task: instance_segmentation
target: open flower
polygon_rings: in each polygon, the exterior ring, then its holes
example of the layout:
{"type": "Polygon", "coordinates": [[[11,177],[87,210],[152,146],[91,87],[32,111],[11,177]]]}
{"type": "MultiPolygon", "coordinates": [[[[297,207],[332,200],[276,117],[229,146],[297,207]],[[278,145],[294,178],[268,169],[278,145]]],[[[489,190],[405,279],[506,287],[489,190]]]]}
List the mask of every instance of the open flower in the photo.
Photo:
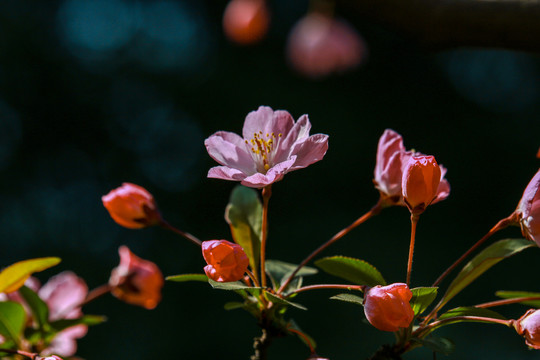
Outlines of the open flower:
{"type": "Polygon", "coordinates": [[[230,282],[242,279],[249,265],[249,260],[243,249],[240,245],[224,240],[211,240],[202,242],[202,250],[203,256],[208,265],[203,268],[207,276],[211,279],[218,282],[230,282]]]}
{"type": "Polygon", "coordinates": [[[539,170],[528,184],[518,205],[517,212],[519,213],[520,223],[523,235],[530,240],[536,242],[540,247],[540,170],[539,170]]]}
{"type": "Polygon", "coordinates": [[[364,310],[367,320],[376,328],[382,331],[388,331],[393,332],[403,328],[407,328],[410,324],[414,317],[414,313],[409,302],[412,297],[412,293],[406,284],[402,283],[396,283],[386,286],[375,286],[366,290],[364,300],[364,310]]]}
{"type": "Polygon", "coordinates": [[[540,310],[534,309],[529,309],[521,318],[514,322],[514,326],[518,334],[525,337],[527,345],[535,349],[540,349],[540,310]]]}
{"type": "Polygon", "coordinates": [[[113,220],[118,224],[124,227],[132,229],[137,229],[158,224],[162,220],[156,203],[152,195],[147,190],[140,186],[130,183],[123,183],[122,186],[111,191],[106,195],[102,197],[103,204],[108,211],[113,220]]]}
{"type": "Polygon", "coordinates": [[[126,245],[119,248],[120,262],[119,266],[112,270],[109,282],[112,294],[119,299],[127,303],[143,307],[147,309],[151,309],[155,308],[161,299],[161,289],[164,284],[163,276],[157,265],[150,261],[141,259],[132,253],[126,245]]]}
{"type": "MultiPolygon", "coordinates": [[[[49,311],[49,320],[54,321],[64,319],[74,319],[83,316],[80,306],[86,298],[88,292],[88,288],[84,280],[72,272],[66,271],[53,277],[38,290],[39,297],[48,305],[49,311]]],[[[59,354],[66,357],[74,355],[77,349],[77,345],[76,340],[85,336],[87,332],[87,326],[82,324],[70,327],[58,333],[53,339],[47,348],[41,352],[42,355],[59,354]]]]}
{"type": "Polygon", "coordinates": [[[262,106],[256,111],[250,112],[246,117],[243,128],[243,138],[234,133],[222,131],[216,133],[205,140],[205,145],[210,156],[221,165],[210,169],[207,177],[235,181],[241,181],[242,185],[254,188],[262,188],[282,179],[285,174],[291,171],[306,167],[322,159],[328,148],[328,136],[323,134],[309,135],[311,125],[306,114],[301,116],[296,123],[290,114],[285,111],[274,111],[269,107],[262,106]]]}

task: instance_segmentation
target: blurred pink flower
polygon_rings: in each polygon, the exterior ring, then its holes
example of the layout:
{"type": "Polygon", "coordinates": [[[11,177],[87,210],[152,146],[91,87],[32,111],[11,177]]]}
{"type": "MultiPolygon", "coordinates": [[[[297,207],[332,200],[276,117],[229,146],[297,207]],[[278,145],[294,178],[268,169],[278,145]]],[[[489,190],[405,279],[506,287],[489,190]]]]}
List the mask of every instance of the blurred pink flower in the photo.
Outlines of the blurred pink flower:
{"type": "MultiPolygon", "coordinates": [[[[54,321],[62,319],[73,319],[83,316],[80,305],[86,298],[88,291],[88,287],[82,278],[80,278],[72,272],[67,271],[59,274],[53,277],[44,285],[38,291],[38,296],[49,306],[49,320],[54,321]]],[[[60,354],[65,357],[74,355],[77,349],[76,339],[84,337],[87,332],[87,325],[78,325],[66,329],[58,333],[47,348],[40,353],[43,355],[60,354]]]]}
{"type": "Polygon", "coordinates": [[[270,16],[268,8],[264,0],[231,0],[225,10],[223,18],[223,28],[226,36],[232,41],[241,45],[249,45],[259,42],[267,33],[270,21],[270,16]]]}
{"type": "Polygon", "coordinates": [[[303,74],[315,78],[325,76],[337,72],[342,72],[358,66],[366,57],[367,49],[364,41],[355,29],[342,20],[336,19],[329,16],[313,12],[298,21],[290,33],[287,48],[287,54],[290,62],[294,69],[303,74]]]}
{"type": "Polygon", "coordinates": [[[241,181],[242,185],[254,188],[262,188],[282,179],[285,174],[291,171],[306,167],[322,159],[328,148],[328,135],[320,134],[309,136],[311,125],[306,114],[301,116],[296,123],[288,112],[280,110],[274,111],[269,107],[262,106],[256,111],[250,112],[246,117],[243,128],[243,138],[234,133],[223,131],[217,132],[205,140],[205,145],[210,156],[221,165],[210,169],[207,177],[236,181],[241,181]]]}
{"type": "Polygon", "coordinates": [[[520,217],[520,223],[523,235],[530,240],[536,242],[540,247],[540,170],[539,170],[528,184],[517,207],[517,211],[520,217]]]}
{"type": "Polygon", "coordinates": [[[535,349],[540,349],[540,310],[534,309],[529,309],[521,318],[514,322],[514,326],[518,334],[525,337],[527,345],[535,349]]]}

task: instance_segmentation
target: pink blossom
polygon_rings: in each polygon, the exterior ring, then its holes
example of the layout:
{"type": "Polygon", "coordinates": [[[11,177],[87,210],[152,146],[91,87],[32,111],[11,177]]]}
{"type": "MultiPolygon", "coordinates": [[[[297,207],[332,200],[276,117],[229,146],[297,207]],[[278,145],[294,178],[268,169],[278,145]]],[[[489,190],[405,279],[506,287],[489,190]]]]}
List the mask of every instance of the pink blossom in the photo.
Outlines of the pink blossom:
{"type": "Polygon", "coordinates": [[[529,183],[525,190],[517,208],[517,210],[520,216],[520,223],[523,235],[530,240],[536,242],[540,247],[540,173],[540,169],[529,183]]]}
{"type": "MultiPolygon", "coordinates": [[[[409,160],[413,156],[425,156],[419,152],[407,151],[404,146],[402,136],[396,132],[390,129],[386,129],[379,140],[376,158],[376,164],[374,172],[374,184],[379,191],[382,197],[388,204],[405,206],[402,191],[403,174],[409,160]]],[[[448,170],[439,164],[441,175],[436,195],[431,204],[444,200],[449,195],[450,189],[449,182],[445,179],[445,175],[448,170]]]]}
{"type": "Polygon", "coordinates": [[[278,181],[288,172],[306,167],[322,159],[328,148],[328,135],[320,134],[308,136],[311,126],[307,115],[302,115],[296,123],[288,112],[280,110],[274,111],[269,107],[261,106],[258,110],[250,112],[246,117],[243,128],[243,138],[233,132],[219,131],[205,140],[205,145],[210,156],[221,165],[210,169],[207,177],[235,181],[241,181],[242,185],[254,188],[261,188],[278,181]]]}
{"type": "Polygon", "coordinates": [[[530,347],[536,349],[540,349],[540,310],[534,309],[529,309],[521,318],[514,322],[514,326],[518,334],[526,338],[526,344],[530,347]]]}
{"type": "Polygon", "coordinates": [[[294,69],[303,74],[315,78],[325,76],[337,72],[341,72],[356,67],[365,59],[367,51],[365,43],[356,30],[344,21],[314,12],[307,15],[295,25],[290,34],[287,47],[287,54],[290,62],[294,69]]]}
{"type": "MultiPolygon", "coordinates": [[[[86,298],[88,291],[86,283],[72,272],[68,271],[59,274],[53,277],[42,287],[38,291],[38,295],[49,306],[49,320],[54,321],[62,319],[74,319],[82,316],[80,305],[86,298]]],[[[87,332],[87,325],[78,325],[65,329],[57,334],[46,349],[42,351],[42,355],[61,354],[67,357],[75,354],[77,347],[76,340],[85,336],[87,332]]]]}

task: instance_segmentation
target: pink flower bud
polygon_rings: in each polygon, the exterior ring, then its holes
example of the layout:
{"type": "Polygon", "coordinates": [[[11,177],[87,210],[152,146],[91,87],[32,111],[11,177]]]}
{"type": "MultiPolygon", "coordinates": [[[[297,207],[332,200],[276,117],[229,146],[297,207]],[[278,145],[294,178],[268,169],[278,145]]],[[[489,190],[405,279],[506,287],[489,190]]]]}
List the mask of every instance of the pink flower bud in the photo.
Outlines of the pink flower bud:
{"type": "Polygon", "coordinates": [[[525,337],[527,345],[535,349],[540,349],[540,310],[530,309],[519,319],[513,324],[518,334],[525,337]]]}
{"type": "Polygon", "coordinates": [[[119,299],[127,303],[143,307],[147,309],[151,309],[155,308],[161,299],[161,289],[164,284],[163,276],[157,265],[152,262],[142,259],[133,254],[126,245],[119,248],[120,264],[112,272],[109,281],[111,288],[111,293],[119,299]]]}
{"type": "Polygon", "coordinates": [[[241,246],[225,240],[212,240],[202,242],[202,250],[203,256],[208,265],[204,267],[206,275],[211,279],[218,282],[230,282],[242,279],[246,271],[249,264],[248,258],[241,246]]]}
{"type": "Polygon", "coordinates": [[[262,39],[266,34],[268,30],[270,19],[269,12],[264,0],[232,0],[227,6],[224,13],[223,22],[223,26],[226,36],[233,42],[243,45],[247,45],[256,43],[262,39]]]}
{"type": "Polygon", "coordinates": [[[51,356],[40,358],[42,360],[63,360],[63,359],[56,355],[53,355],[51,356]]]}
{"type": "Polygon", "coordinates": [[[427,206],[431,204],[437,196],[441,177],[441,170],[433,156],[412,156],[408,161],[403,173],[402,184],[402,192],[404,200],[412,214],[419,214],[423,212],[427,206]]]}
{"type": "Polygon", "coordinates": [[[123,183],[122,186],[109,192],[108,194],[102,197],[102,202],[112,218],[116,223],[124,227],[132,229],[137,229],[158,224],[162,220],[156,203],[152,195],[144,188],[134,184],[128,183],[123,183]]]}
{"type": "Polygon", "coordinates": [[[365,293],[364,302],[364,310],[367,320],[376,328],[382,331],[389,331],[394,332],[402,328],[407,328],[410,324],[414,317],[414,313],[409,302],[412,297],[412,293],[406,284],[402,283],[396,283],[386,286],[376,286],[372,288],[368,288],[365,293]]]}
{"type": "Polygon", "coordinates": [[[532,241],[535,241],[540,247],[540,169],[528,184],[518,205],[517,210],[520,216],[520,223],[523,235],[523,236],[532,241]]]}
{"type": "Polygon", "coordinates": [[[333,18],[329,16],[313,12],[303,18],[295,25],[290,34],[287,47],[287,52],[290,62],[294,69],[303,74],[315,78],[325,76],[337,72],[341,72],[356,67],[365,59],[367,51],[365,43],[356,30],[344,21],[333,18]]]}

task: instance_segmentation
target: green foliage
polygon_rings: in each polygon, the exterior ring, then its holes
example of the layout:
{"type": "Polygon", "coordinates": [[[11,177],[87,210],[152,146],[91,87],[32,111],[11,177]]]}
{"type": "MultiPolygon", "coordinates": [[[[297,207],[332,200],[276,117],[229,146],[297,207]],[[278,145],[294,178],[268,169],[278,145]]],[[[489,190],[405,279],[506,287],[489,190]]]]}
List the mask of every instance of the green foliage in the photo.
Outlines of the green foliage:
{"type": "Polygon", "coordinates": [[[414,312],[415,316],[422,314],[433,301],[436,297],[438,288],[436,287],[417,287],[419,288],[410,289],[413,295],[410,303],[414,312]]]}
{"type": "Polygon", "coordinates": [[[227,302],[226,304],[225,302],[224,309],[227,310],[232,310],[242,308],[246,307],[245,306],[245,304],[240,302],[227,302]]]}
{"type": "Polygon", "coordinates": [[[347,293],[343,293],[331,297],[330,299],[338,300],[355,304],[363,306],[363,302],[364,300],[362,297],[355,295],[347,293]]]}
{"type": "Polygon", "coordinates": [[[55,257],[48,257],[46,258],[39,258],[26,260],[18,262],[9,266],[0,272],[0,293],[9,293],[19,289],[29,277],[33,273],[42,271],[53,266],[58,264],[62,259],[55,257]]]}
{"type": "Polygon", "coordinates": [[[51,322],[50,325],[54,332],[59,332],[73,326],[79,325],[83,325],[92,326],[100,324],[106,321],[108,319],[104,316],[92,315],[85,315],[81,317],[74,319],[63,319],[51,322]]]}
{"type": "Polygon", "coordinates": [[[372,265],[362,260],[343,256],[334,256],[317,260],[315,264],[324,271],[330,274],[347,280],[355,284],[371,286],[382,285],[386,285],[386,282],[379,271],[372,265]]]}
{"type": "Polygon", "coordinates": [[[8,301],[4,302],[0,302],[0,335],[12,340],[14,343],[18,344],[21,335],[24,328],[26,317],[25,311],[22,305],[15,302],[8,301]]]}
{"type": "Polygon", "coordinates": [[[308,309],[304,306],[300,304],[288,301],[288,300],[281,298],[271,293],[265,291],[265,295],[268,300],[280,305],[291,306],[298,308],[299,309],[306,310],[308,309]]]}
{"type": "Polygon", "coordinates": [[[420,339],[416,338],[411,340],[419,343],[435,352],[441,353],[445,355],[451,354],[455,349],[455,344],[450,340],[446,338],[440,337],[433,337],[429,336],[431,337],[420,339]]]}
{"type": "Polygon", "coordinates": [[[211,279],[208,279],[208,283],[214,288],[216,289],[227,290],[235,291],[240,290],[246,290],[250,291],[255,290],[259,290],[260,288],[253,287],[249,286],[244,283],[239,281],[231,282],[217,282],[211,279]]]}
{"type": "Polygon", "coordinates": [[[519,303],[537,308],[540,308],[540,297],[540,293],[533,292],[517,291],[497,291],[495,295],[504,299],[524,298],[527,297],[538,297],[539,299],[537,300],[527,300],[519,302],[519,303]]]}
{"type": "Polygon", "coordinates": [[[50,327],[48,322],[49,314],[49,310],[47,305],[34,291],[27,287],[25,285],[19,289],[19,293],[27,303],[38,326],[38,329],[44,331],[48,331],[50,327]]]}
{"type": "Polygon", "coordinates": [[[518,253],[528,248],[536,246],[534,243],[524,239],[505,239],[494,243],[482,251],[477,255],[467,264],[463,268],[456,278],[452,282],[440,302],[438,306],[440,308],[467,286],[471,283],[486,271],[502,260],[518,253]]]}
{"type": "Polygon", "coordinates": [[[197,281],[202,282],[208,282],[208,277],[204,274],[181,274],[179,275],[174,275],[166,277],[166,280],[170,281],[179,282],[197,281]]]}
{"type": "Polygon", "coordinates": [[[256,270],[258,267],[261,241],[262,221],[262,206],[257,192],[250,188],[239,185],[232,190],[229,203],[226,208],[225,214],[225,218],[230,227],[233,239],[238,244],[243,248],[248,257],[251,268],[256,270]]]}
{"type": "MultiPolygon", "coordinates": [[[[287,280],[297,267],[298,265],[277,260],[266,260],[265,267],[266,267],[266,271],[270,277],[273,284],[274,284],[274,288],[278,288],[287,280]]],[[[295,280],[293,280],[285,290],[294,290],[301,286],[302,282],[300,277],[312,275],[316,274],[318,270],[312,267],[304,266],[298,272],[295,276],[295,280]]],[[[285,293],[288,291],[284,291],[285,293]]]]}

